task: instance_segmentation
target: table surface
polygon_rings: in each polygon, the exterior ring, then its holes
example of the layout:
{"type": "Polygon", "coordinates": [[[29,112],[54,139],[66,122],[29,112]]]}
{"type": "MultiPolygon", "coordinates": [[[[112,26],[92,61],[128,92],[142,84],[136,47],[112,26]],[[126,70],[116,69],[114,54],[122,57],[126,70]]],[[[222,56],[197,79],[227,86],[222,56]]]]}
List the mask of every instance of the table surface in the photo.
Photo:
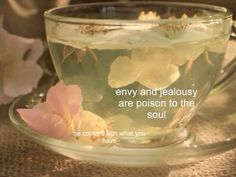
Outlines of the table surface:
{"type": "MultiPolygon", "coordinates": [[[[48,150],[32,141],[14,128],[9,119],[8,112],[8,106],[0,106],[0,177],[236,177],[236,149],[231,150],[222,154],[206,159],[200,162],[182,165],[145,168],[114,167],[75,160],[60,155],[48,150]]],[[[217,95],[216,100],[212,100],[208,103],[209,99],[204,103],[209,105],[220,106],[228,106],[225,98],[230,96],[231,100],[230,105],[227,110],[231,108],[231,112],[236,113],[236,81],[231,83],[231,87],[228,89],[230,93],[226,91],[221,93],[221,95],[217,95]],[[230,94],[234,95],[229,96],[230,94]]],[[[219,113],[220,109],[213,107],[212,112],[219,113]]]]}
{"type": "Polygon", "coordinates": [[[199,162],[185,165],[169,166],[146,168],[137,168],[115,167],[79,161],[68,158],[47,150],[43,147],[33,142],[28,138],[16,130],[11,124],[7,113],[8,107],[3,105],[0,109],[0,177],[150,177],[200,177],[236,177],[236,149],[224,153],[199,162]]]}

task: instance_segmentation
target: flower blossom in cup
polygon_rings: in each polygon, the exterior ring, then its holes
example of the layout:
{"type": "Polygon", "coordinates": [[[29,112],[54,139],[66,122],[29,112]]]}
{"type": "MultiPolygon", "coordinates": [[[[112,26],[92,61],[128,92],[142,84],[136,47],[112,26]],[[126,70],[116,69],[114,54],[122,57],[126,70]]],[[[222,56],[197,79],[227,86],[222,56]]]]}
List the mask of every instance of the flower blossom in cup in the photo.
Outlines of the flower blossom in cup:
{"type": "Polygon", "coordinates": [[[89,111],[83,110],[82,105],[82,100],[83,100],[80,87],[77,85],[65,85],[62,80],[54,86],[50,88],[47,94],[45,102],[37,104],[36,106],[31,109],[16,109],[22,118],[28,125],[32,129],[46,136],[66,140],[73,140],[73,138],[76,142],[80,142],[92,144],[100,144],[103,137],[88,136],[76,136],[81,132],[83,135],[83,132],[104,131],[108,129],[106,122],[99,116],[89,111]],[[75,135],[76,139],[72,137],[75,135]]]}
{"type": "Polygon", "coordinates": [[[2,28],[0,28],[0,88],[0,104],[6,104],[10,102],[14,98],[23,94],[29,93],[32,89],[36,87],[40,78],[42,77],[43,71],[37,63],[38,58],[40,57],[43,52],[43,45],[40,39],[29,39],[10,34],[2,28]]]}
{"type": "Polygon", "coordinates": [[[131,57],[125,56],[120,56],[115,59],[111,65],[108,80],[109,85],[113,88],[117,88],[126,86],[135,82],[136,81],[148,88],[153,89],[163,89],[168,87],[178,79],[180,75],[179,71],[179,67],[172,64],[173,56],[169,52],[164,49],[158,48],[146,48],[141,49],[134,49],[131,53],[131,57]]]}
{"type": "Polygon", "coordinates": [[[56,138],[63,139],[67,139],[72,136],[72,132],[77,130],[80,122],[80,116],[82,109],[82,99],[81,90],[79,86],[75,85],[65,85],[62,80],[54,86],[50,88],[47,94],[45,102],[37,104],[36,106],[31,109],[19,109],[17,110],[20,115],[25,122],[34,130],[44,135],[56,138]]]}

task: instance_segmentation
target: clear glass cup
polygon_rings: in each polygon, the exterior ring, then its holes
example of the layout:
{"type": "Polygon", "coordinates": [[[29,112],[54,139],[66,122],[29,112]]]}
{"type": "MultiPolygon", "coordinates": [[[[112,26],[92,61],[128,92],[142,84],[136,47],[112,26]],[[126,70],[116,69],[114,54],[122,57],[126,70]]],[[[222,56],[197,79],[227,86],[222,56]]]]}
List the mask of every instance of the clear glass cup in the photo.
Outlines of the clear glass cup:
{"type": "MultiPolygon", "coordinates": [[[[186,126],[211,90],[222,68],[222,63],[231,31],[232,15],[230,11],[222,7],[202,4],[165,2],[152,2],[127,2],[97,3],[82,4],[56,8],[45,12],[46,33],[49,47],[54,65],[60,80],[63,80],[65,84],[76,84],[81,88],[83,99],[83,109],[103,119],[107,125],[108,138],[101,138],[99,145],[116,145],[124,147],[153,147],[164,146],[181,142],[189,136],[186,126]]],[[[80,127],[75,127],[75,131],[80,131],[80,127]]]]}

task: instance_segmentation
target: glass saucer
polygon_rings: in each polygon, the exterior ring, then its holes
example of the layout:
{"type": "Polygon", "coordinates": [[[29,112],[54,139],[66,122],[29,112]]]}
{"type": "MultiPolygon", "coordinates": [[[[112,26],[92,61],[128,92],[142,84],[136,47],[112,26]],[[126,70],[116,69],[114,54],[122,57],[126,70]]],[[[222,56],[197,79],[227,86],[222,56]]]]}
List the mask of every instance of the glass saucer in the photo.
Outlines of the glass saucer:
{"type": "Polygon", "coordinates": [[[188,129],[190,133],[187,139],[180,144],[171,145],[163,147],[145,148],[125,148],[113,146],[111,147],[106,147],[86,145],[78,143],[64,141],[44,136],[36,132],[29,128],[16,111],[17,108],[32,107],[36,104],[42,101],[49,87],[44,87],[37,89],[32,93],[17,99],[11,106],[9,110],[9,113],[11,121],[16,128],[24,134],[36,142],[55,152],[75,159],[95,162],[112,165],[125,166],[132,166],[136,167],[141,166],[174,165],[187,163],[195,161],[221,153],[236,147],[236,93],[235,95],[236,82],[235,82],[223,92],[210,95],[201,108],[189,124],[188,129]]]}

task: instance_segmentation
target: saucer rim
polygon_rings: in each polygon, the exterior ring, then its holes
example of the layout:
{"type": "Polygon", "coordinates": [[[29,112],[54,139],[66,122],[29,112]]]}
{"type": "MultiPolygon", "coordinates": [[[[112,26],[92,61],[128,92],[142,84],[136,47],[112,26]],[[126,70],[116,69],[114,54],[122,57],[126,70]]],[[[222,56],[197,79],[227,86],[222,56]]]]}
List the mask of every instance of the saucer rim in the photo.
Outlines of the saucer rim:
{"type": "MultiPolygon", "coordinates": [[[[17,104],[23,102],[31,97],[36,94],[43,91],[49,87],[45,86],[36,89],[31,93],[27,95],[17,98],[11,105],[9,109],[9,116],[12,123],[16,129],[36,142],[52,150],[53,151],[58,152],[53,148],[60,149],[76,154],[80,154],[86,160],[98,162],[103,163],[103,160],[97,158],[98,156],[103,157],[107,156],[114,161],[108,164],[122,165],[125,159],[130,159],[130,166],[141,166],[139,165],[151,166],[155,164],[164,163],[157,160],[162,160],[165,162],[178,158],[178,161],[184,160],[193,161],[207,157],[213,156],[227,151],[232,149],[236,147],[236,136],[232,138],[221,141],[216,142],[207,144],[181,146],[175,145],[171,145],[163,147],[151,148],[123,148],[115,146],[110,147],[102,146],[98,146],[88,145],[81,143],[69,142],[65,141],[42,135],[34,131],[30,127],[29,128],[16,111],[17,107],[17,104]],[[139,160],[145,159],[146,161],[137,161],[137,155],[139,160]],[[115,162],[114,159],[121,159],[115,162]]],[[[62,151],[59,151],[60,154],[65,155],[62,151]]],[[[182,164],[182,162],[177,162],[174,164],[182,164]]]]}

